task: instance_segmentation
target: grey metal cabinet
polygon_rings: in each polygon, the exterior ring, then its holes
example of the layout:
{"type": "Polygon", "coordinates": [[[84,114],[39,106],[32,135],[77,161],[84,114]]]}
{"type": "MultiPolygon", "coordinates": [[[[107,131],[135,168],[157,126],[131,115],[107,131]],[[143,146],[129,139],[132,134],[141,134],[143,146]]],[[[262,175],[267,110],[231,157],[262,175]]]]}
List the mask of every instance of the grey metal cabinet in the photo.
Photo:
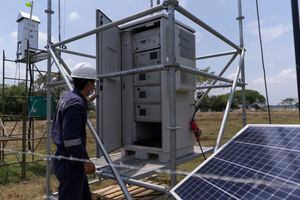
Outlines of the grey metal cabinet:
{"type": "MultiPolygon", "coordinates": [[[[154,155],[162,162],[168,162],[170,159],[170,132],[168,128],[170,126],[169,97],[167,71],[159,71],[148,73],[142,73],[123,77],[119,79],[106,80],[98,87],[103,87],[101,97],[98,103],[101,105],[99,111],[103,117],[102,121],[99,123],[101,128],[105,145],[112,147],[122,146],[122,155],[126,156],[134,152],[137,158],[148,159],[154,155]],[[108,121],[115,118],[113,130],[109,130],[107,125],[108,121]],[[110,138],[115,138],[115,144],[105,144],[107,142],[112,142],[110,138]],[[107,116],[108,120],[104,120],[107,116]]],[[[159,14],[130,23],[120,27],[119,32],[115,29],[100,44],[101,47],[97,53],[103,59],[114,57],[114,61],[109,64],[98,64],[99,73],[104,73],[108,70],[113,71],[129,70],[129,69],[152,66],[162,64],[167,64],[169,60],[169,53],[171,41],[169,41],[170,27],[166,14],[159,14]],[[109,37],[113,42],[106,41],[109,37]],[[117,37],[114,39],[110,38],[113,36],[117,37]],[[116,49],[117,45],[120,49],[116,49]]],[[[176,124],[180,128],[177,134],[177,154],[179,157],[193,152],[194,139],[189,129],[189,122],[192,116],[194,99],[195,79],[193,75],[176,71],[176,87],[177,91],[176,98],[176,124]]],[[[195,58],[195,37],[194,30],[179,22],[176,22],[175,35],[175,51],[177,63],[190,67],[195,67],[196,63],[195,58]]]]}

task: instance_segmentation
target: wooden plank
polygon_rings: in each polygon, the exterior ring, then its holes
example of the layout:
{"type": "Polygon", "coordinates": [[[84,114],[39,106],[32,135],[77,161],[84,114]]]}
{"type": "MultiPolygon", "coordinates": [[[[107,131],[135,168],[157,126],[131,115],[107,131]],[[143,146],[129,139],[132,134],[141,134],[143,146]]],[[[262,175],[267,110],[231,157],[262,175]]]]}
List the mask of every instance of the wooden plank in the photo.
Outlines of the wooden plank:
{"type": "MultiPolygon", "coordinates": [[[[107,195],[106,198],[111,199],[124,199],[124,197],[123,193],[120,189],[118,185],[119,191],[113,194],[107,195]]],[[[129,193],[132,195],[131,196],[135,194],[140,192],[141,190],[145,190],[145,188],[142,188],[137,186],[134,186],[127,188],[129,193]]]]}
{"type": "MultiPolygon", "coordinates": [[[[100,190],[93,191],[93,194],[98,197],[102,197],[99,199],[111,199],[111,197],[119,195],[122,195],[123,194],[119,186],[117,185],[111,185],[113,186],[109,186],[105,188],[99,189],[100,190]]],[[[128,188],[127,187],[128,191],[132,191],[138,188],[138,186],[133,186],[128,188]]]]}
{"type": "Polygon", "coordinates": [[[118,186],[114,185],[115,186],[111,189],[101,194],[101,195],[106,196],[113,194],[119,191],[120,189],[118,186]]]}
{"type": "Polygon", "coordinates": [[[107,192],[116,187],[114,186],[116,185],[112,185],[104,188],[101,188],[92,192],[95,194],[98,194],[107,192]]]}
{"type": "Polygon", "coordinates": [[[134,196],[136,199],[147,200],[151,200],[155,198],[155,197],[162,196],[163,194],[159,192],[151,190],[147,190],[145,191],[140,193],[134,196]]]}
{"type": "MultiPolygon", "coordinates": [[[[121,200],[125,199],[125,198],[122,191],[118,185],[113,185],[105,188],[102,188],[92,192],[93,194],[93,199],[100,200],[121,200]]],[[[165,194],[155,191],[138,186],[127,186],[128,192],[129,192],[133,199],[147,200],[151,200],[155,199],[159,200],[161,196],[162,197],[165,197],[165,194]]],[[[161,200],[165,199],[166,198],[161,198],[161,200]]]]}

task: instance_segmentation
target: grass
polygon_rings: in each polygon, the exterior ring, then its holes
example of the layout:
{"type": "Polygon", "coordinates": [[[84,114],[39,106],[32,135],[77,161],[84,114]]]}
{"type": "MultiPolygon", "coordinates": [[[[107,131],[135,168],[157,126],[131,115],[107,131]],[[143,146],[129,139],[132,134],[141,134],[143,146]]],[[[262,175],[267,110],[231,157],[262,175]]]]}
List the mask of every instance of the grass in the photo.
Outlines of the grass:
{"type": "MultiPolygon", "coordinates": [[[[197,116],[197,122],[200,126],[203,131],[202,140],[203,146],[214,146],[215,144],[216,137],[218,134],[221,123],[223,116],[222,112],[206,112],[202,113],[197,116]]],[[[242,113],[237,111],[230,113],[223,139],[223,143],[227,141],[236,133],[242,128],[242,113]]],[[[273,124],[299,124],[298,111],[272,111],[271,116],[273,124]]],[[[247,124],[268,124],[268,113],[264,112],[256,112],[247,112],[247,124]]]]}
{"type": "MultiPolygon", "coordinates": [[[[45,192],[45,161],[27,164],[27,180],[21,180],[21,170],[20,166],[16,164],[14,165],[0,167],[0,199],[42,199],[45,192]]],[[[223,115],[222,111],[213,113],[205,112],[203,113],[199,113],[197,117],[197,121],[203,131],[201,139],[203,146],[214,146],[215,142],[220,126],[223,115]]],[[[223,141],[225,142],[229,139],[242,128],[242,116],[241,112],[231,112],[226,128],[223,141]]],[[[272,122],[275,124],[299,124],[298,113],[297,111],[272,111],[272,122]]],[[[247,115],[248,124],[264,124],[268,123],[268,114],[264,112],[248,112],[247,115]]],[[[192,170],[200,164],[203,160],[202,155],[198,158],[185,164],[178,166],[178,170],[187,172],[192,170]]],[[[90,157],[95,156],[95,150],[96,146],[94,140],[89,133],[87,141],[88,145],[88,150],[90,153],[90,157]]],[[[169,184],[169,175],[165,174],[160,174],[156,177],[150,179],[161,184],[169,184]]],[[[114,181],[108,180],[91,186],[91,191],[114,183],[114,181]]],[[[46,125],[45,121],[41,121],[34,123],[36,124],[35,131],[40,130],[40,136],[44,132],[46,125]]],[[[44,140],[37,150],[37,153],[44,154],[46,153],[45,147],[46,145],[44,140]]],[[[57,187],[57,182],[54,176],[51,176],[51,187],[55,192],[57,187]]],[[[16,142],[7,147],[20,150],[21,144],[16,142]]],[[[11,162],[16,161],[15,156],[10,156],[6,159],[11,162]]],[[[12,127],[14,123],[8,123],[7,125],[8,129],[12,127]]],[[[178,181],[185,177],[183,175],[178,175],[178,181]]],[[[31,156],[27,156],[27,160],[31,160],[31,156]]],[[[52,152],[54,152],[54,147],[52,147],[52,152]]]]}

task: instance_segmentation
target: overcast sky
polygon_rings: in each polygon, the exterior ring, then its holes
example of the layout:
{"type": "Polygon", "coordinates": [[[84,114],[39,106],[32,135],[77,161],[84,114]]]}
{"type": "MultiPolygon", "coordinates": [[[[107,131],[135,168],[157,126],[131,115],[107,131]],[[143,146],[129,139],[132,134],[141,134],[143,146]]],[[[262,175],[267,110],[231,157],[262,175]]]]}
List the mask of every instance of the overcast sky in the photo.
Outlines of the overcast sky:
{"type": "MultiPolygon", "coordinates": [[[[290,0],[259,0],[261,16],[261,24],[270,100],[270,104],[278,104],[283,98],[290,97],[296,97],[297,93],[294,50],[290,0]]],[[[117,20],[145,9],[149,8],[149,0],[61,0],[62,10],[62,38],[66,39],[73,36],[87,31],[95,27],[95,9],[100,9],[109,17],[113,20],[117,20]]],[[[238,13],[237,4],[237,0],[181,0],[179,4],[188,10],[228,38],[235,43],[239,44],[239,34],[238,24],[236,18],[238,13]]],[[[262,68],[259,46],[255,0],[243,0],[244,30],[244,34],[245,46],[247,50],[245,63],[247,88],[257,90],[264,95],[264,88],[262,68]]],[[[16,19],[19,11],[24,11],[29,13],[29,8],[24,5],[26,1],[20,0],[10,0],[1,3],[0,12],[0,49],[5,51],[8,58],[15,59],[16,49],[17,26],[16,19]]],[[[197,44],[197,56],[198,56],[233,50],[228,46],[191,22],[178,14],[175,14],[177,18],[196,30],[197,44]]],[[[41,19],[39,38],[39,47],[43,48],[46,43],[47,32],[46,15],[44,12],[47,6],[47,0],[35,0],[33,14],[41,19]]],[[[87,53],[91,54],[95,54],[95,36],[67,45],[68,49],[87,53]]],[[[210,66],[212,70],[218,73],[224,66],[229,57],[225,57],[218,59],[212,59],[205,61],[198,62],[196,67],[201,68],[210,66]]],[[[53,16],[53,40],[58,41],[57,0],[53,0],[53,9],[55,13],[53,16]]],[[[6,68],[6,76],[19,76],[19,71],[13,63],[7,63],[6,68]]],[[[73,56],[64,56],[65,60],[71,68],[78,62],[83,60],[73,56]]],[[[224,76],[233,78],[237,65],[236,61],[224,76]]],[[[228,92],[228,90],[219,89],[214,93],[223,93],[228,92]]],[[[43,62],[38,65],[41,69],[46,69],[46,65],[43,62]]],[[[2,54],[0,63],[2,67],[2,54]]],[[[93,63],[93,60],[86,60],[93,63]]]]}

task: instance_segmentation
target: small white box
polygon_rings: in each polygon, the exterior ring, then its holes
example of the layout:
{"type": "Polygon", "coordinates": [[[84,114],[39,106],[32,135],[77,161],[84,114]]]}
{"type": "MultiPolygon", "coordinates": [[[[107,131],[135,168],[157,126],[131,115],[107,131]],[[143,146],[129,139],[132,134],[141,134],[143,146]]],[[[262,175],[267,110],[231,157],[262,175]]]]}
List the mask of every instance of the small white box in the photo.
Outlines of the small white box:
{"type": "Polygon", "coordinates": [[[27,41],[29,40],[30,53],[31,52],[35,52],[38,48],[38,41],[39,25],[40,21],[38,17],[34,16],[31,17],[31,22],[30,19],[30,15],[26,13],[20,11],[17,18],[16,22],[18,22],[18,26],[17,47],[17,61],[26,57],[27,45],[27,41]]]}

